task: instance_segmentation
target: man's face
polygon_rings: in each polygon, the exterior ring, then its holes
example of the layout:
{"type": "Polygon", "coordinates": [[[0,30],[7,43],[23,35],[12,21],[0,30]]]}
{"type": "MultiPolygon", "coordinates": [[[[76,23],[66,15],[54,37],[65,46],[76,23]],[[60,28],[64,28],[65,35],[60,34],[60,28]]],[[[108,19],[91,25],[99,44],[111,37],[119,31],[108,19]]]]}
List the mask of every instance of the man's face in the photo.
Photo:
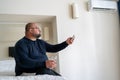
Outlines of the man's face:
{"type": "Polygon", "coordinates": [[[41,33],[40,29],[37,24],[32,24],[32,26],[30,28],[30,33],[34,36],[32,37],[39,38],[41,35],[41,33]]]}

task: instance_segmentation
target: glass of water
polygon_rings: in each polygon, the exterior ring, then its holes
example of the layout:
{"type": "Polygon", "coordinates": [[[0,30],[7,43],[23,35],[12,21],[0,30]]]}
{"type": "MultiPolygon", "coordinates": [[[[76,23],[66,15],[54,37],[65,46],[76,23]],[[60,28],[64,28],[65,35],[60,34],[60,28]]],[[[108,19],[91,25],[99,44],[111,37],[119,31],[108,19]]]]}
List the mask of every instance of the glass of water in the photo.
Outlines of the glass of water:
{"type": "MultiPolygon", "coordinates": [[[[57,65],[57,55],[51,55],[49,58],[48,56],[49,60],[54,60],[56,63],[57,65]]],[[[55,71],[55,68],[51,68],[49,69],[54,69],[55,71]]]]}
{"type": "Polygon", "coordinates": [[[57,55],[53,55],[49,57],[49,60],[53,60],[57,61],[57,55]]]}

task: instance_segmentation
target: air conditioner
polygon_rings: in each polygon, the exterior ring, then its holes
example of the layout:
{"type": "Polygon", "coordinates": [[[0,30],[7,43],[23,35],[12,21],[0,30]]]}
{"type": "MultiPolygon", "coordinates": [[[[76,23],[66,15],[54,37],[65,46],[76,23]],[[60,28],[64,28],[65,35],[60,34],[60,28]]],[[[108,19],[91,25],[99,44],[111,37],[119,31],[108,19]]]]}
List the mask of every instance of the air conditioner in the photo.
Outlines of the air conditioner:
{"type": "Polygon", "coordinates": [[[97,10],[102,11],[106,10],[109,11],[107,10],[112,11],[117,11],[117,2],[115,1],[111,1],[105,0],[107,1],[101,0],[91,0],[88,2],[88,6],[89,10],[95,10],[96,11],[97,10]]]}

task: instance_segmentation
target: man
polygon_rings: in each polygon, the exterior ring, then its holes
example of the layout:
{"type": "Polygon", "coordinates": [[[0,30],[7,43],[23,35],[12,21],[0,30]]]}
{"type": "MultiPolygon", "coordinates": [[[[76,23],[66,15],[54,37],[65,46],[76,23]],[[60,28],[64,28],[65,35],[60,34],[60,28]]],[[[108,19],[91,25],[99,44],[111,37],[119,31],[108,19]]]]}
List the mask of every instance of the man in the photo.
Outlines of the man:
{"type": "Polygon", "coordinates": [[[59,74],[53,70],[52,69],[56,67],[56,62],[53,60],[48,60],[48,58],[46,54],[46,52],[57,52],[65,48],[69,45],[72,44],[74,39],[71,37],[69,38],[65,41],[59,44],[53,45],[50,44],[40,39],[37,39],[41,36],[41,32],[37,24],[35,23],[28,23],[27,25],[26,23],[25,32],[25,36],[16,43],[15,47],[15,51],[14,58],[15,56],[16,65],[15,70],[16,76],[18,76],[25,72],[26,73],[36,73],[36,75],[41,74],[56,75],[60,76],[60,74],[59,74]]]}

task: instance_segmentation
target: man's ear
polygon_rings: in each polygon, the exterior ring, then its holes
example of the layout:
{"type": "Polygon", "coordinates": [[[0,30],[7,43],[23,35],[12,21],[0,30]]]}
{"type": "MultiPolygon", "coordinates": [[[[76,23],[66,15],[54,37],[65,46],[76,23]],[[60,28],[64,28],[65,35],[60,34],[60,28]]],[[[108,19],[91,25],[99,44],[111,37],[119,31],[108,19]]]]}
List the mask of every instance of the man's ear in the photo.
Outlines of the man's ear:
{"type": "Polygon", "coordinates": [[[32,33],[32,29],[30,29],[29,32],[32,33]]]}

